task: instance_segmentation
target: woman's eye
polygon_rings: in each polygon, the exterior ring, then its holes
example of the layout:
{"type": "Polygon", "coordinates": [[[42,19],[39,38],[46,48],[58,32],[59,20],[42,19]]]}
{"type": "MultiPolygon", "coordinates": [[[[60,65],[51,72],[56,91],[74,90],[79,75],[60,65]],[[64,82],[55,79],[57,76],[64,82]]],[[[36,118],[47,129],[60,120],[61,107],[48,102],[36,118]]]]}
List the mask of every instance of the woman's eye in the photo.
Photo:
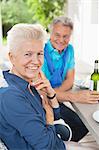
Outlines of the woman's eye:
{"type": "Polygon", "coordinates": [[[26,53],[25,56],[31,56],[33,54],[29,53],[26,53]]]}
{"type": "Polygon", "coordinates": [[[38,53],[38,56],[43,56],[45,54],[41,53],[38,53]]]}

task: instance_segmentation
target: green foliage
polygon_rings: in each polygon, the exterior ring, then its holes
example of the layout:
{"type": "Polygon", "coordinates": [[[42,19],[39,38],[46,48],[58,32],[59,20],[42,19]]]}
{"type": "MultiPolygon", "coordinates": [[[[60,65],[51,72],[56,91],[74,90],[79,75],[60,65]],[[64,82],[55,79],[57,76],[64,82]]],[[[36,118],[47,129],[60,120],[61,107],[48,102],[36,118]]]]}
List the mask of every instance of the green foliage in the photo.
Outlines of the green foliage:
{"type": "Polygon", "coordinates": [[[64,4],[66,1],[67,0],[27,0],[27,4],[28,4],[31,10],[31,12],[32,10],[34,14],[32,19],[39,22],[46,27],[48,27],[48,25],[52,20],[54,18],[57,16],[62,15],[63,12],[62,12],[64,4]]]}
{"type": "Polygon", "coordinates": [[[43,26],[48,27],[48,26],[54,17],[61,15],[62,13],[63,8],[66,1],[67,0],[0,0],[2,19],[3,29],[3,33],[5,37],[6,35],[6,33],[14,24],[19,23],[32,23],[36,22],[37,23],[41,23],[43,26]]]}
{"type": "Polygon", "coordinates": [[[32,15],[29,11],[29,9],[27,5],[24,1],[25,0],[16,0],[18,1],[14,0],[2,0],[1,5],[1,11],[2,17],[3,31],[5,36],[5,32],[7,32],[14,24],[19,23],[31,23],[32,21],[32,15]]]}
{"type": "Polygon", "coordinates": [[[9,24],[13,25],[20,22],[26,22],[30,23],[31,22],[31,18],[32,16],[30,12],[29,13],[29,9],[25,2],[22,0],[16,0],[18,1],[14,0],[10,0],[6,1],[7,0],[2,0],[1,7],[2,16],[2,20],[3,24],[9,24]]]}
{"type": "Polygon", "coordinates": [[[7,40],[5,36],[3,39],[3,45],[6,45],[7,44],[7,40]]]}

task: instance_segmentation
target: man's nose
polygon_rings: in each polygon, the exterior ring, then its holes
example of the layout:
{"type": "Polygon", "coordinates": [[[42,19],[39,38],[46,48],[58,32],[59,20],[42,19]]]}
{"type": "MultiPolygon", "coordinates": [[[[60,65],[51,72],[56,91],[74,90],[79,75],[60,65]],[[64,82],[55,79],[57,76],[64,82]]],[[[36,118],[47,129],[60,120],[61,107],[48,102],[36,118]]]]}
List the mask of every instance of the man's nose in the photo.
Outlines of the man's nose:
{"type": "Polygon", "coordinates": [[[63,42],[64,40],[64,38],[62,37],[60,37],[60,42],[63,42]]]}

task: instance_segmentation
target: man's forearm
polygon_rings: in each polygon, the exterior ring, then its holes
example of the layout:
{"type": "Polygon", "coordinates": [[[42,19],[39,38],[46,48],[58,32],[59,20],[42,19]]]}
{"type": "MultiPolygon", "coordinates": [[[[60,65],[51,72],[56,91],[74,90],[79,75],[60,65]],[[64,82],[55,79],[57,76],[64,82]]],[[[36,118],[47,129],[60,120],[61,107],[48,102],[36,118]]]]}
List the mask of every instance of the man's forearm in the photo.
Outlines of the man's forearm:
{"type": "Polygon", "coordinates": [[[74,101],[72,102],[76,101],[74,99],[74,93],[71,91],[60,92],[62,91],[56,91],[58,101],[60,102],[71,101],[71,102],[74,101]]]}
{"type": "Polygon", "coordinates": [[[64,102],[68,101],[72,102],[87,103],[94,104],[98,103],[99,97],[99,93],[95,91],[83,90],[73,92],[71,89],[70,91],[62,92],[57,91],[56,94],[57,94],[57,98],[59,102],[64,102]]]}
{"type": "Polygon", "coordinates": [[[71,89],[73,85],[74,80],[74,76],[75,70],[73,69],[74,70],[70,70],[68,71],[65,79],[60,87],[56,88],[56,91],[58,89],[60,91],[66,91],[71,89]]]}
{"type": "Polygon", "coordinates": [[[58,92],[56,91],[64,92],[71,89],[73,85],[73,81],[65,80],[67,81],[64,81],[62,85],[60,87],[56,88],[54,88],[55,91],[58,92]]]}
{"type": "Polygon", "coordinates": [[[67,81],[66,82],[62,84],[63,85],[58,88],[55,88],[55,91],[60,90],[58,91],[64,92],[71,89],[73,85],[73,82],[71,83],[67,81]]]}

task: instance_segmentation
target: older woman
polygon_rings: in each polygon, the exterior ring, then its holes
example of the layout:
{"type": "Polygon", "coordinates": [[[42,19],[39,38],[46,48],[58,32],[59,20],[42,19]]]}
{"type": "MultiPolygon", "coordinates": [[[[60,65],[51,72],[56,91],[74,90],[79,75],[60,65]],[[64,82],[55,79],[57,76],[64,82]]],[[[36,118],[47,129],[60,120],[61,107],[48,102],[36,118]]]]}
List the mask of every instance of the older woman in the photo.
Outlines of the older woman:
{"type": "Polygon", "coordinates": [[[7,40],[8,44],[9,52],[9,57],[12,64],[12,67],[10,71],[4,71],[3,73],[5,80],[4,86],[0,90],[0,138],[5,144],[9,150],[64,150],[68,149],[69,150],[80,149],[79,145],[73,143],[70,147],[70,143],[66,143],[61,140],[57,135],[53,124],[54,120],[54,116],[59,119],[60,113],[59,105],[57,101],[55,91],[51,87],[49,81],[45,77],[41,71],[41,66],[43,62],[43,48],[46,34],[43,28],[39,25],[17,24],[8,32],[7,40]]]}

